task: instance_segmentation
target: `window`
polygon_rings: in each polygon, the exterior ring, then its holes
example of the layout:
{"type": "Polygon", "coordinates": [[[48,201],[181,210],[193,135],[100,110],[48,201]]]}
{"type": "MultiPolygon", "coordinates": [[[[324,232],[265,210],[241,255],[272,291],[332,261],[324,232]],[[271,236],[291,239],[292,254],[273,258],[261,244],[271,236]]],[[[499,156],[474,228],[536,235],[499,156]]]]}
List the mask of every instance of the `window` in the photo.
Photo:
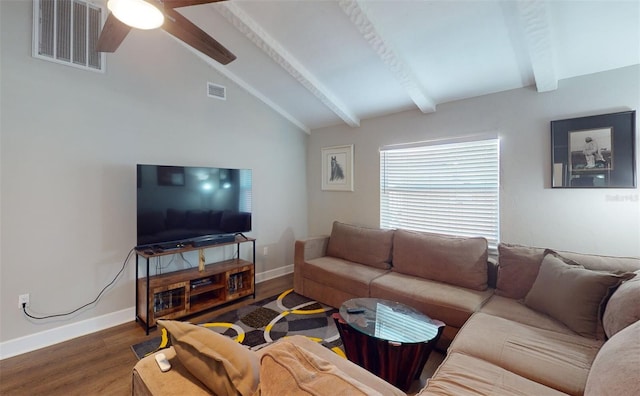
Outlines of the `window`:
{"type": "Polygon", "coordinates": [[[246,212],[252,212],[252,171],[249,169],[241,169],[239,174],[240,196],[239,210],[246,212]]]}
{"type": "Polygon", "coordinates": [[[380,198],[380,228],[399,228],[469,237],[482,236],[488,240],[490,252],[496,252],[499,239],[499,140],[495,138],[485,140],[436,142],[430,142],[408,145],[383,147],[380,152],[381,193],[380,198]]]}

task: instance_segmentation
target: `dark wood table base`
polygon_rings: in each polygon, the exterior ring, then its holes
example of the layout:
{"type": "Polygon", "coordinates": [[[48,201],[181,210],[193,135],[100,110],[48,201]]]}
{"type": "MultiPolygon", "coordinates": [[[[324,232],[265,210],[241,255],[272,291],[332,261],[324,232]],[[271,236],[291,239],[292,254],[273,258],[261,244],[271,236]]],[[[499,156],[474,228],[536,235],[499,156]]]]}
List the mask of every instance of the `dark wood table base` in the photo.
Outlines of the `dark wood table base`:
{"type": "Polygon", "coordinates": [[[341,337],[347,358],[377,376],[406,392],[414,380],[418,379],[433,348],[442,333],[443,327],[439,329],[438,335],[432,341],[419,343],[397,343],[375,338],[354,329],[342,319],[339,313],[334,313],[333,317],[341,337]]]}

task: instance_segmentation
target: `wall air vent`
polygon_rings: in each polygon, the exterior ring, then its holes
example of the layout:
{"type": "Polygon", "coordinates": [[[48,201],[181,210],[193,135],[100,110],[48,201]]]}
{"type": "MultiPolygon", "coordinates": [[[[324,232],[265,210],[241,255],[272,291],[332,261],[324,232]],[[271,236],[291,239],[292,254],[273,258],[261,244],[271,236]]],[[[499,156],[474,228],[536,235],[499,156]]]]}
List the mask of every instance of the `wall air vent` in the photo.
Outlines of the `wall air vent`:
{"type": "Polygon", "coordinates": [[[207,85],[207,95],[210,97],[223,100],[226,100],[226,87],[208,82],[207,85]]]}
{"type": "Polygon", "coordinates": [[[33,0],[33,57],[88,70],[104,72],[106,55],[95,50],[103,23],[104,10],[103,5],[97,2],[78,0],[33,0]]]}

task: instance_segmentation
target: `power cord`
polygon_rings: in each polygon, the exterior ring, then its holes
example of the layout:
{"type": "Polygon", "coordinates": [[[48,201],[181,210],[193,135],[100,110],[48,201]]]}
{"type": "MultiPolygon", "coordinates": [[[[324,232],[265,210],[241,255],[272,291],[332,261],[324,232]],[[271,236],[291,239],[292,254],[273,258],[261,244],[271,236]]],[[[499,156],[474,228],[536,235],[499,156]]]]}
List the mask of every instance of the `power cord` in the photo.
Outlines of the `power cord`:
{"type": "Polygon", "coordinates": [[[123,263],[121,268],[115,276],[100,292],[96,298],[92,301],[88,303],[83,305],[78,308],[66,313],[56,314],[44,316],[40,317],[32,315],[28,313],[26,307],[26,303],[23,303],[22,306],[24,314],[28,317],[37,320],[41,320],[58,317],[68,316],[73,314],[85,308],[98,302],[98,301],[103,294],[109,287],[113,285],[125,269],[126,265],[134,251],[133,247],[129,252],[123,263]]]}
{"type": "Polygon", "coordinates": [[[181,253],[179,253],[180,256],[182,260],[188,264],[190,268],[192,268],[195,266],[188,260],[187,260],[182,251],[181,253]]]}

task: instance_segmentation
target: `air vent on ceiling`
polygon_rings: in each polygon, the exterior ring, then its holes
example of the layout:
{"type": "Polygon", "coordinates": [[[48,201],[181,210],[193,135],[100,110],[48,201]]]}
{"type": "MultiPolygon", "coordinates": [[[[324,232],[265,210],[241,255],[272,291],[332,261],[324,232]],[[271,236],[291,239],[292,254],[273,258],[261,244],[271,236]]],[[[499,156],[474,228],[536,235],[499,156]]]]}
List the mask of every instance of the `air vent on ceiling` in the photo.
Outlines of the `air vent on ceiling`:
{"type": "Polygon", "coordinates": [[[226,87],[208,82],[207,85],[207,95],[210,97],[223,100],[226,100],[226,87]]]}
{"type": "Polygon", "coordinates": [[[33,56],[39,58],[76,67],[94,71],[104,71],[105,61],[105,54],[98,52],[96,48],[103,21],[104,10],[100,4],[81,0],[33,0],[33,56]]]}

